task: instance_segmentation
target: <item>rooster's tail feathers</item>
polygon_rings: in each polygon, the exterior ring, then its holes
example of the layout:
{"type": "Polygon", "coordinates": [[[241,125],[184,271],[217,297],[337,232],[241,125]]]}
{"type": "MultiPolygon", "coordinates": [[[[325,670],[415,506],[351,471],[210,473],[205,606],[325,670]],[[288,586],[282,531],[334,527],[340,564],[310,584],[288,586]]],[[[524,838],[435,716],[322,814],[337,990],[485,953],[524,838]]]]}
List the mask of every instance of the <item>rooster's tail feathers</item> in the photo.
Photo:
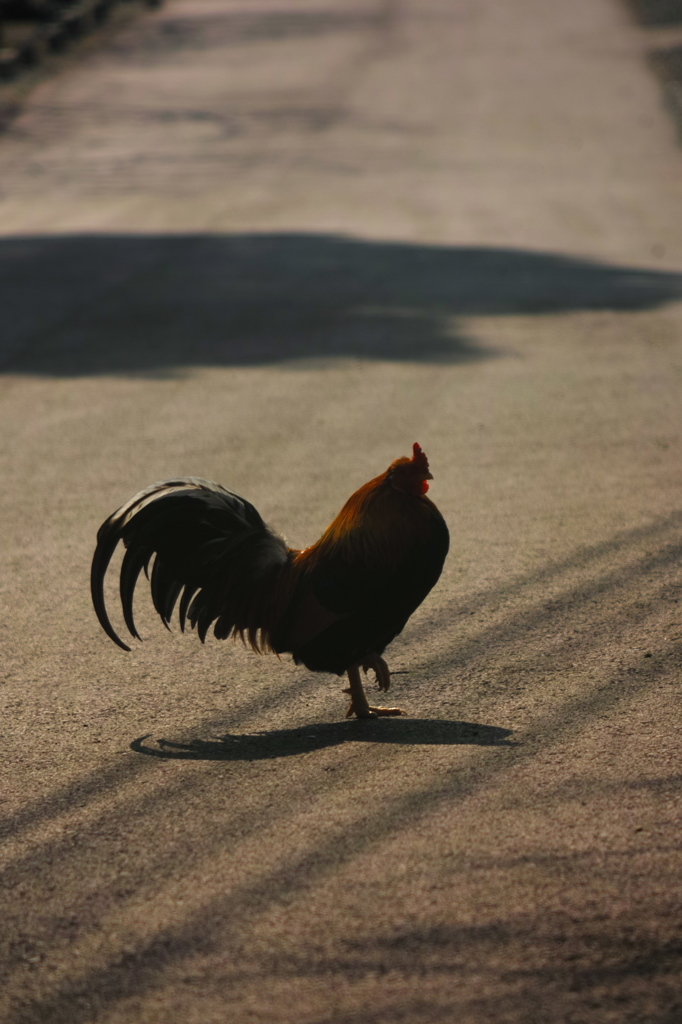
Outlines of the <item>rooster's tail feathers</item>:
{"type": "Polygon", "coordinates": [[[184,478],[155,484],[139,493],[108,518],[100,528],[91,571],[92,599],[99,622],[109,637],[125,650],[130,650],[111,626],[104,600],[104,577],[119,540],[127,547],[120,573],[120,596],[125,624],[133,637],[139,639],[133,616],[133,594],[142,569],[149,579],[154,606],[167,628],[179,597],[179,623],[183,631],[188,621],[203,642],[212,622],[218,639],[238,634],[256,650],[268,649],[270,633],[282,602],[284,569],[293,557],[284,540],[269,529],[253,505],[217,484],[196,478],[184,478]]]}

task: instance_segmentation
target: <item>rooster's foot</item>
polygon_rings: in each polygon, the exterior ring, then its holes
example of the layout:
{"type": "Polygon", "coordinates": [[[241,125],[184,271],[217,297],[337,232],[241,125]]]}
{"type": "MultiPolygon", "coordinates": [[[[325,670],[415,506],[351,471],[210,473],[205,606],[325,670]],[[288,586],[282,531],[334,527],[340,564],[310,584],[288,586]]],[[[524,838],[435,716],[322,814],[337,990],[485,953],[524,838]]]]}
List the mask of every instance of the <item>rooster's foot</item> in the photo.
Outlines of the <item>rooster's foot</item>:
{"type": "MultiPolygon", "coordinates": [[[[403,715],[407,713],[402,708],[393,708],[370,706],[368,702],[362,686],[359,665],[353,665],[347,671],[350,687],[344,691],[351,695],[351,702],[346,715],[347,719],[354,716],[363,719],[378,717],[403,715]]],[[[370,668],[374,669],[380,689],[387,690],[390,685],[390,673],[384,660],[377,655],[373,653],[366,657],[361,664],[365,672],[370,668]]]]}
{"type": "MultiPolygon", "coordinates": [[[[354,702],[352,700],[346,714],[346,719],[355,716],[360,719],[387,716],[398,716],[407,714],[406,710],[396,707],[371,706],[367,704],[356,709],[354,702]]],[[[348,689],[343,692],[350,692],[348,689]]]]}

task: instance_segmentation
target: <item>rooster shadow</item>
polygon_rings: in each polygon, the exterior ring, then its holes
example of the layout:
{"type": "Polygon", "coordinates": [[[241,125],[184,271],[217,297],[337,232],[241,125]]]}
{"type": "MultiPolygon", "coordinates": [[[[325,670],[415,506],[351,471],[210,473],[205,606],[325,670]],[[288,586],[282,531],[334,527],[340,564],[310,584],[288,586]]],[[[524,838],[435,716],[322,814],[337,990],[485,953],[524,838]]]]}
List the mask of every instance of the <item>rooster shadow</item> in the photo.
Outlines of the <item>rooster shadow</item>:
{"type": "Polygon", "coordinates": [[[130,744],[130,749],[144,755],[168,759],[214,761],[250,761],[274,759],[299,755],[352,742],[376,743],[419,746],[444,745],[517,746],[516,742],[510,740],[511,730],[482,724],[448,720],[410,719],[395,718],[378,720],[356,720],[332,723],[319,723],[291,729],[266,731],[249,734],[227,734],[209,739],[196,739],[185,742],[163,739],[153,740],[150,733],[140,737],[130,744]]]}

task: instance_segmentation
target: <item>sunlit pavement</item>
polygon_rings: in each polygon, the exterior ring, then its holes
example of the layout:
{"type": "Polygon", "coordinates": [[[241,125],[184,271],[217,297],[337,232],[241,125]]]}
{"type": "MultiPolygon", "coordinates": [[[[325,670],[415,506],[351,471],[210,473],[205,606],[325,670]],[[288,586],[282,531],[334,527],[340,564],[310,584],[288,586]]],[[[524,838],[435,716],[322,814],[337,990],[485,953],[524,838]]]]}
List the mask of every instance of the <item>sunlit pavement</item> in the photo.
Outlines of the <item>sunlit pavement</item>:
{"type": "Polygon", "coordinates": [[[680,1019],[681,920],[679,694],[682,642],[680,427],[682,256],[682,151],[645,58],[651,42],[615,0],[361,0],[341,3],[168,0],[40,83],[0,140],[0,355],[2,816],[1,1018],[11,1023],[407,1024],[673,1024],[680,1019]],[[295,546],[313,542],[352,491],[417,442],[427,451],[435,478],[430,493],[448,520],[454,544],[441,582],[387,653],[404,720],[346,723],[342,681],[212,640],[165,633],[141,588],[135,611],[146,642],[126,656],[101,633],[89,604],[88,572],[97,526],[119,504],[151,481],[186,474],[216,479],[248,498],[295,546]]]}

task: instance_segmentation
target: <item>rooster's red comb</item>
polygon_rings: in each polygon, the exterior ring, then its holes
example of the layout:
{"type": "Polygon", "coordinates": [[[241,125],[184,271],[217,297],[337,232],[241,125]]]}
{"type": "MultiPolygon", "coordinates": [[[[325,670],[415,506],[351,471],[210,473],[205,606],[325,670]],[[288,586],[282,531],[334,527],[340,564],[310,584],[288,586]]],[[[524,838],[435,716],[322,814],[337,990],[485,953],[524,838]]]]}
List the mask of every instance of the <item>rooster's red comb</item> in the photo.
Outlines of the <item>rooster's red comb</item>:
{"type": "Polygon", "coordinates": [[[413,453],[412,462],[416,468],[428,470],[428,461],[427,457],[417,442],[413,443],[413,453]]]}

